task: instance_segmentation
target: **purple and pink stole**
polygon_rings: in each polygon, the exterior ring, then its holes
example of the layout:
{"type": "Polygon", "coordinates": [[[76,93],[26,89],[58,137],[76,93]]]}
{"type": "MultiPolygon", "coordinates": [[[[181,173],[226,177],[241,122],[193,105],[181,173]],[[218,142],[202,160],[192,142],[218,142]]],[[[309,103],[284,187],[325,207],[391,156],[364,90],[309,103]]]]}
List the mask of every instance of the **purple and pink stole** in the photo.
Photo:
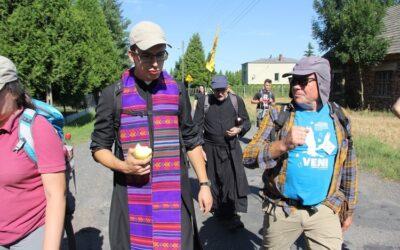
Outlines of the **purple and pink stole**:
{"type": "Polygon", "coordinates": [[[134,78],[127,69],[122,76],[123,91],[122,96],[121,124],[119,134],[125,159],[129,148],[134,148],[137,143],[151,147],[153,151],[150,176],[127,176],[127,188],[130,230],[130,239],[131,249],[181,249],[181,187],[180,180],[181,176],[179,130],[178,116],[179,100],[179,89],[177,83],[166,72],[162,72],[151,96],[153,108],[147,111],[147,102],[139,95],[134,78]],[[153,130],[153,145],[150,144],[149,130],[153,130]],[[150,124],[148,119],[152,119],[150,124]]]}

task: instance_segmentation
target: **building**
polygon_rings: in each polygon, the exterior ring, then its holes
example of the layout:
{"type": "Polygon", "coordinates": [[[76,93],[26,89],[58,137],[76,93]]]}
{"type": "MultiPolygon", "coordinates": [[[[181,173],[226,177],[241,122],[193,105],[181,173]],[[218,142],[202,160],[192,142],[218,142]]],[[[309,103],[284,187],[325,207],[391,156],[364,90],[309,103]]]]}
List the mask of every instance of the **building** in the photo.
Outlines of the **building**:
{"type": "MultiPolygon", "coordinates": [[[[385,58],[379,65],[365,69],[363,74],[365,107],[372,109],[386,110],[390,108],[400,95],[400,9],[400,5],[389,7],[383,20],[385,28],[381,36],[389,40],[389,46],[385,58]]],[[[332,87],[333,99],[336,101],[340,101],[340,97],[347,96],[346,100],[351,100],[356,95],[357,83],[356,69],[333,63],[334,67],[333,69],[334,79],[332,87]]],[[[355,105],[348,101],[346,104],[352,107],[358,107],[355,105]]],[[[330,58],[329,53],[326,56],[330,58]]]]}
{"type": "Polygon", "coordinates": [[[268,78],[272,80],[273,84],[289,84],[288,78],[282,78],[282,74],[292,71],[293,68],[297,61],[297,59],[287,58],[280,55],[276,58],[260,59],[254,61],[248,62],[242,64],[242,80],[243,84],[263,84],[264,80],[268,78]]]}

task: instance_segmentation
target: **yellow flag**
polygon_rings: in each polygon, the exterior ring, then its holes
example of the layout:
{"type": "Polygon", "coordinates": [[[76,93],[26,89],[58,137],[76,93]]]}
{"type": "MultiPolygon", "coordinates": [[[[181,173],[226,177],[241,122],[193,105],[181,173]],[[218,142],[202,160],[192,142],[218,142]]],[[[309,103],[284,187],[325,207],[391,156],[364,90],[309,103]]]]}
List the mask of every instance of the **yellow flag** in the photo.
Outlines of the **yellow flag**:
{"type": "Polygon", "coordinates": [[[208,59],[206,64],[206,68],[211,72],[213,72],[215,69],[215,57],[216,49],[218,41],[218,38],[219,28],[218,28],[215,35],[212,49],[211,50],[210,55],[208,59]]]}

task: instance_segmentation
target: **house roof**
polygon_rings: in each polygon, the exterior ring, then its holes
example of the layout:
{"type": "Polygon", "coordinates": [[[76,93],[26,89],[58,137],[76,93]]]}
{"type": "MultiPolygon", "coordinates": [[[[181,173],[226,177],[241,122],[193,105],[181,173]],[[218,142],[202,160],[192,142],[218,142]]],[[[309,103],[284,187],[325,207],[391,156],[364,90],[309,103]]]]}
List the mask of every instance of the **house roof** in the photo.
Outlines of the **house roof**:
{"type": "Polygon", "coordinates": [[[279,60],[279,57],[275,57],[277,58],[263,58],[252,61],[250,61],[243,64],[250,63],[258,64],[256,63],[264,64],[285,64],[289,63],[294,64],[292,63],[297,63],[298,60],[296,59],[284,57],[281,58],[281,60],[279,60]]]}
{"type": "Polygon", "coordinates": [[[390,43],[387,53],[388,54],[400,53],[400,4],[398,4],[387,9],[386,15],[383,19],[384,24],[385,28],[382,34],[382,36],[388,39],[390,43]]]}

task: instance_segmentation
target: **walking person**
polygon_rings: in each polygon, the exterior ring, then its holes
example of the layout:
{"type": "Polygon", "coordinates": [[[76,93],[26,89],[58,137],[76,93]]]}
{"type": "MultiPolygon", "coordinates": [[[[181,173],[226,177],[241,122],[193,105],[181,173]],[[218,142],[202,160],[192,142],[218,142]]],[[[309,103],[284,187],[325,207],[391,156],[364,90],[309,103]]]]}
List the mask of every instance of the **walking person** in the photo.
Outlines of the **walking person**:
{"type": "Polygon", "coordinates": [[[130,46],[128,56],[135,66],[125,71],[122,75],[120,81],[104,89],[100,98],[96,112],[96,119],[92,136],[91,149],[95,160],[114,172],[114,184],[110,212],[109,228],[111,249],[201,249],[197,231],[193,203],[191,195],[187,164],[185,156],[186,152],[198,177],[200,188],[198,200],[201,209],[205,214],[211,210],[212,199],[201,146],[203,141],[198,132],[198,127],[192,122],[190,101],[184,84],[176,82],[163,68],[164,63],[168,56],[165,34],[160,26],[152,22],[143,21],[132,27],[129,38],[130,46]],[[143,158],[139,157],[138,144],[142,147],[149,147],[152,152],[143,158]],[[111,150],[115,142],[114,155],[111,150]]]}
{"type": "Polygon", "coordinates": [[[239,138],[244,136],[251,126],[247,112],[243,100],[238,96],[228,92],[228,85],[227,78],[221,75],[213,76],[211,86],[214,93],[205,96],[200,99],[196,107],[194,118],[194,122],[200,126],[203,130],[204,144],[204,149],[207,161],[206,164],[207,174],[211,182],[211,188],[213,196],[213,211],[215,216],[226,224],[229,230],[234,230],[244,226],[240,219],[238,212],[247,212],[247,196],[249,192],[249,188],[246,176],[242,162],[242,151],[239,142],[239,138]]]}
{"type": "Polygon", "coordinates": [[[294,66],[293,71],[283,76],[291,76],[290,84],[292,103],[272,109],[264,120],[262,126],[266,130],[257,133],[244,152],[245,161],[250,162],[252,156],[261,168],[265,168],[263,179],[265,186],[263,190],[265,198],[263,209],[265,213],[263,229],[264,236],[262,249],[288,249],[303,232],[310,249],[341,249],[343,241],[343,232],[350,227],[357,201],[357,161],[352,140],[350,119],[339,105],[329,102],[331,79],[329,62],[325,59],[318,57],[312,56],[303,58],[294,66]]]}
{"type": "Polygon", "coordinates": [[[264,117],[266,113],[268,113],[269,108],[275,103],[275,97],[273,93],[272,92],[272,81],[269,79],[265,79],[263,87],[260,91],[256,93],[251,101],[252,104],[257,104],[257,109],[256,107],[257,115],[257,121],[256,126],[259,127],[259,125],[264,117]]]}
{"type": "Polygon", "coordinates": [[[198,100],[206,94],[205,89],[206,88],[202,85],[201,84],[198,88],[198,93],[195,94],[194,99],[193,106],[193,108],[194,110],[197,105],[198,100]]]}
{"type": "Polygon", "coordinates": [[[22,120],[26,111],[35,109],[30,98],[25,91],[18,77],[16,67],[8,58],[0,56],[0,179],[0,195],[1,199],[0,210],[0,250],[12,249],[49,250],[60,249],[63,230],[66,203],[65,194],[66,190],[65,177],[65,171],[66,167],[62,142],[53,127],[45,118],[40,115],[33,117],[31,129],[36,157],[36,163],[32,160],[23,145],[19,145],[20,140],[19,135],[21,123],[28,121],[22,120]]]}

